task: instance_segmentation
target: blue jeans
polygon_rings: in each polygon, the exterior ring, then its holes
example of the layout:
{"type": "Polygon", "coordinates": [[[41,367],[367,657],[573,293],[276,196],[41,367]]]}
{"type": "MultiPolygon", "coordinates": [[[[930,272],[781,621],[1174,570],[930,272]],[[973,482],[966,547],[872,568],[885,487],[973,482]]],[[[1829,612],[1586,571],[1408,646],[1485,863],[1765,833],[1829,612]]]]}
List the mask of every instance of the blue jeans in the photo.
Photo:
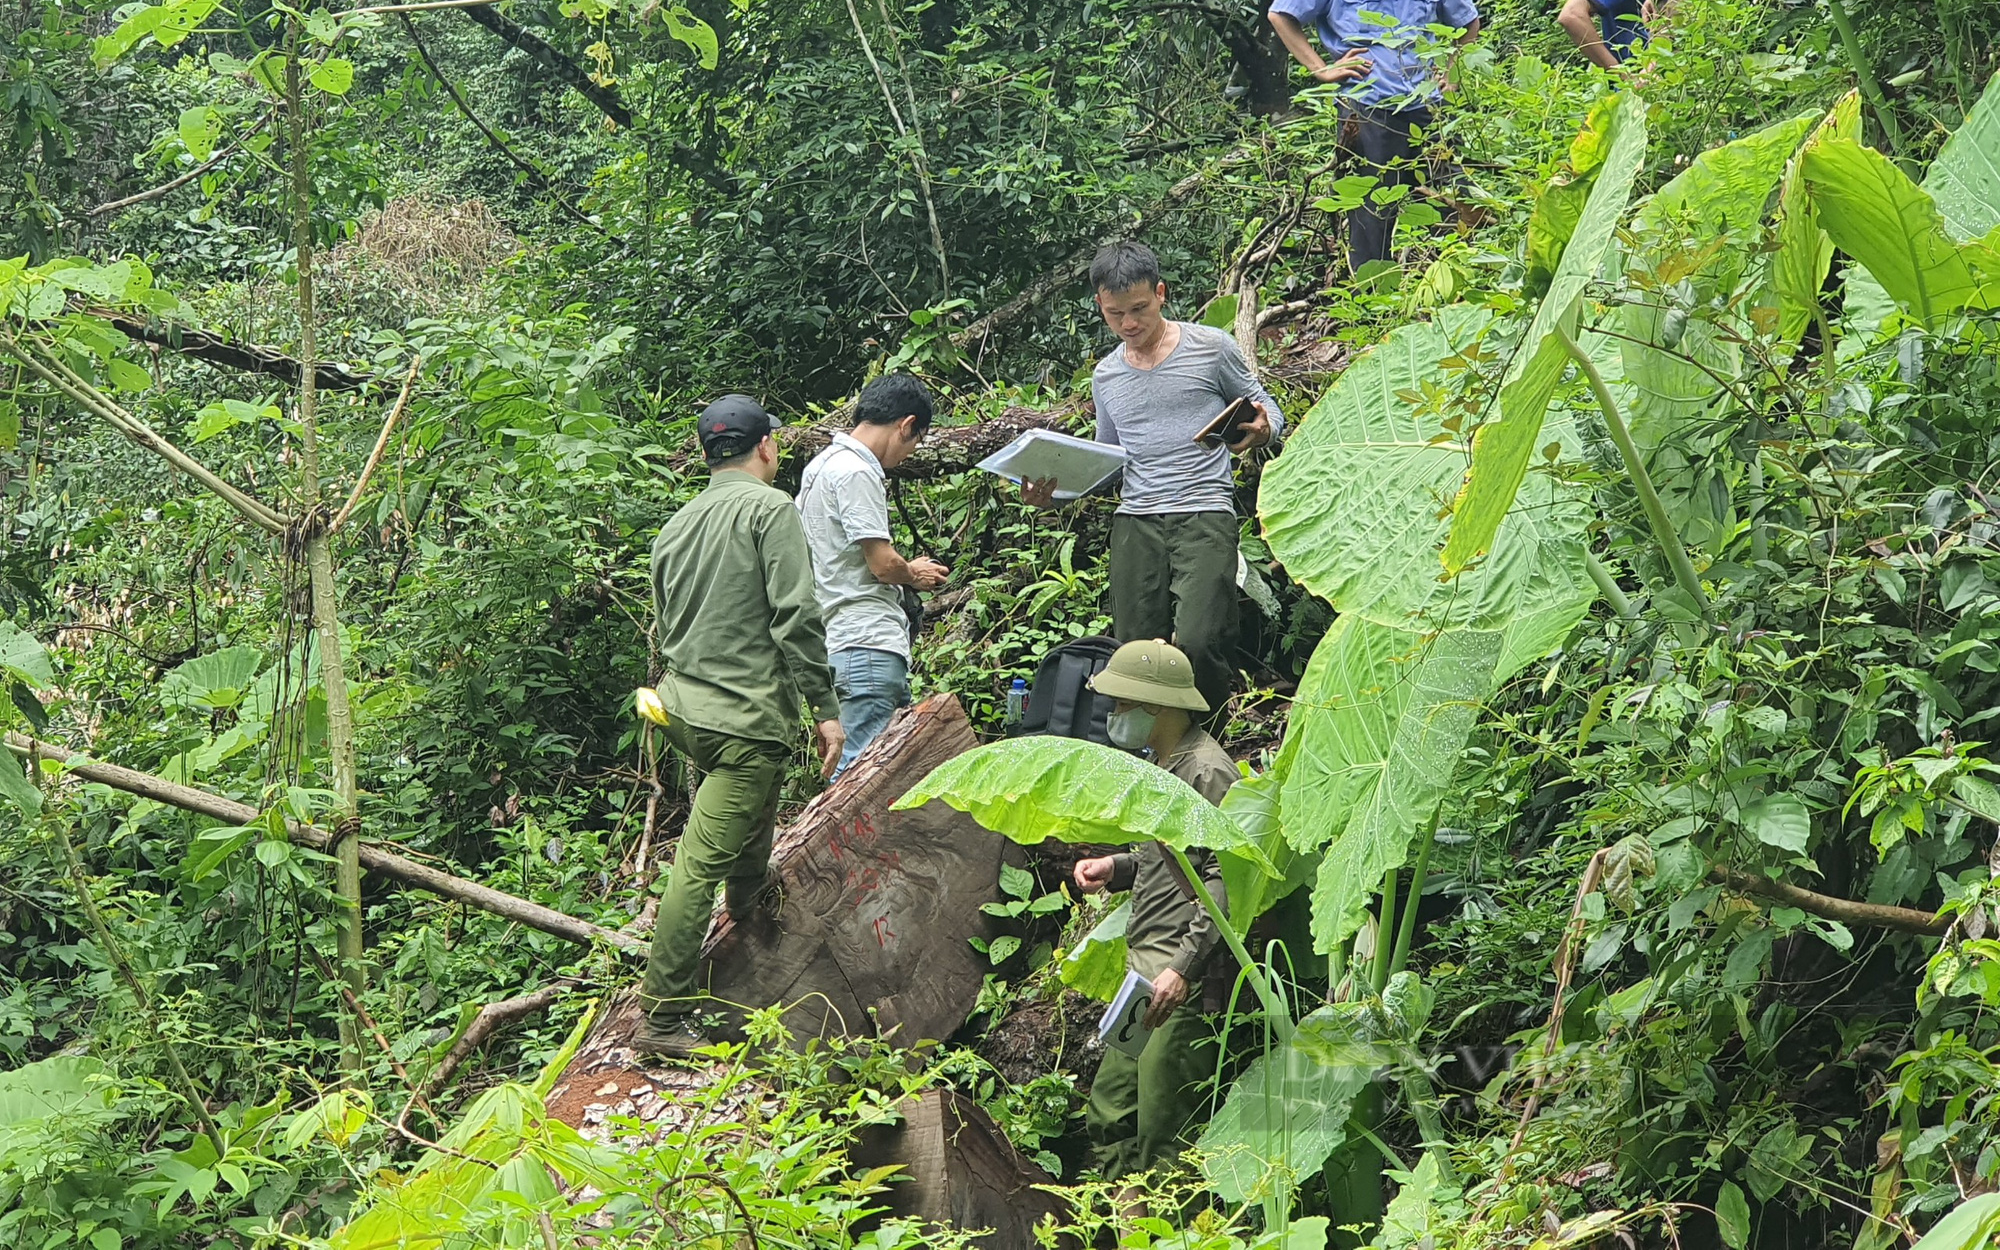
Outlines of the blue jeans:
{"type": "Polygon", "coordinates": [[[840,701],[839,719],[847,739],[834,775],[838,777],[888,724],[897,709],[910,703],[907,660],[894,652],[871,648],[847,648],[832,652],[829,657],[834,676],[834,689],[840,701]]]}

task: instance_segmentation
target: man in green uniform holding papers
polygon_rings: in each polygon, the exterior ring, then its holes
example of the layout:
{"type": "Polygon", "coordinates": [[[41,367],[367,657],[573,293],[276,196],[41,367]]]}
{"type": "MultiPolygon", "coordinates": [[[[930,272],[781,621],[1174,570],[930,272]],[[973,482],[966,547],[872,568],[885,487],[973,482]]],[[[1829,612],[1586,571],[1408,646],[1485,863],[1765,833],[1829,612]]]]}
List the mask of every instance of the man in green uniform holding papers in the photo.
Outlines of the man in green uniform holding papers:
{"type": "MultiPolygon", "coordinates": [[[[1171,1162],[1183,1144],[1182,1137],[1205,1102],[1201,1088],[1215,1072],[1217,1055],[1198,991],[1220,937],[1209,913],[1194,897],[1194,886],[1160,842],[1146,842],[1124,853],[1078,861],[1073,871],[1076,886],[1085,893],[1132,890],[1127,930],[1128,968],[1153,983],[1151,1004],[1144,1023],[1152,1032],[1140,1057],[1107,1046],[1086,1107],[1086,1124],[1101,1174],[1114,1179],[1171,1162]]],[[[1089,684],[1116,702],[1106,726],[1113,743],[1128,750],[1148,750],[1154,761],[1218,806],[1239,772],[1215,740],[1194,721],[1208,710],[1187,655],[1172,645],[1156,640],[1125,643],[1089,684]]],[[[1187,853],[1203,888],[1218,905],[1227,906],[1220,868],[1214,853],[1196,847],[1187,853]]]]}
{"type": "Polygon", "coordinates": [[[824,777],[836,765],[844,742],[804,530],[790,498],[772,485],[778,469],[777,422],[749,397],[731,394],[710,405],[699,417],[698,436],[712,476],[707,489],[668,520],[653,546],[651,565],[658,647],[665,669],[656,689],[667,716],[667,739],[703,773],[659,910],[640,1001],[646,1018],[634,1041],[639,1053],[682,1058],[715,1040],[695,1018],[698,961],[719,884],[732,917],[748,918],[765,886],[778,795],[799,730],[801,702],[811,709],[824,777]]]}

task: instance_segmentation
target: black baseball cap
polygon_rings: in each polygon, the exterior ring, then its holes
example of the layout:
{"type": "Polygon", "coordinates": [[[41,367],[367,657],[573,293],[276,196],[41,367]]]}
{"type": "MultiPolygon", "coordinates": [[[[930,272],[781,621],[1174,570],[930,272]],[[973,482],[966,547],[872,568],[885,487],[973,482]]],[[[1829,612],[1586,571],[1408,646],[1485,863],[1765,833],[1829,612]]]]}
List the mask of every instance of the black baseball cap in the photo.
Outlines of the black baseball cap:
{"type": "Polygon", "coordinates": [[[729,459],[749,451],[780,428],[780,422],[753,399],[745,395],[731,393],[713,402],[701,412],[697,425],[698,437],[705,456],[711,460],[729,459]]]}

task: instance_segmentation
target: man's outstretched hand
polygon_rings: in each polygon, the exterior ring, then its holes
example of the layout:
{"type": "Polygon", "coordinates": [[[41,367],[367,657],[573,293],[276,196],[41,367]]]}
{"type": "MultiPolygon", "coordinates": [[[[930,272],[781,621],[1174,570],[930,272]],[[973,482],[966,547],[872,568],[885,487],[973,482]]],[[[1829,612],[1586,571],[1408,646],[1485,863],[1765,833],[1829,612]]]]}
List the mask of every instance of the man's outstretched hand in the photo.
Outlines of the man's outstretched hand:
{"type": "Polygon", "coordinates": [[[838,719],[829,719],[815,723],[815,735],[817,746],[822,762],[821,780],[830,778],[839,761],[845,742],[845,733],[838,719]]]}
{"type": "Polygon", "coordinates": [[[911,579],[911,585],[917,590],[933,590],[944,584],[950,574],[949,567],[930,557],[920,557],[907,563],[911,579]]]}
{"type": "Polygon", "coordinates": [[[1143,1023],[1149,1031],[1161,1027],[1188,998],[1190,993],[1190,986],[1187,980],[1175,970],[1169,968],[1162,971],[1153,981],[1153,988],[1149,1008],[1143,1023]]]}
{"type": "Polygon", "coordinates": [[[1023,479],[1021,486],[1022,501],[1029,506],[1039,509],[1048,509],[1053,507],[1057,479],[1053,477],[1038,479],[1023,479]]]}
{"type": "Polygon", "coordinates": [[[1255,418],[1238,426],[1238,438],[1228,444],[1231,452],[1240,455],[1250,450],[1268,445],[1272,441],[1273,429],[1269,416],[1268,408],[1261,401],[1252,404],[1257,414],[1255,418]]]}

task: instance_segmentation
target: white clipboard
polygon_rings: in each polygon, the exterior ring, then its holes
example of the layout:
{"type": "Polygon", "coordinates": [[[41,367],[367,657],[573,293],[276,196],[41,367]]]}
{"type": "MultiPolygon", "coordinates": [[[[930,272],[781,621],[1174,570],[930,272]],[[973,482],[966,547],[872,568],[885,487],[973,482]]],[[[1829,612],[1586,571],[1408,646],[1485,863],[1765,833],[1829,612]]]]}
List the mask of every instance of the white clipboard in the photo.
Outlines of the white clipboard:
{"type": "Polygon", "coordinates": [[[1053,497],[1058,500],[1073,500],[1095,488],[1123,468],[1129,456],[1122,447],[1043,430],[1029,430],[975,466],[1018,483],[1053,477],[1057,482],[1053,497]]]}

